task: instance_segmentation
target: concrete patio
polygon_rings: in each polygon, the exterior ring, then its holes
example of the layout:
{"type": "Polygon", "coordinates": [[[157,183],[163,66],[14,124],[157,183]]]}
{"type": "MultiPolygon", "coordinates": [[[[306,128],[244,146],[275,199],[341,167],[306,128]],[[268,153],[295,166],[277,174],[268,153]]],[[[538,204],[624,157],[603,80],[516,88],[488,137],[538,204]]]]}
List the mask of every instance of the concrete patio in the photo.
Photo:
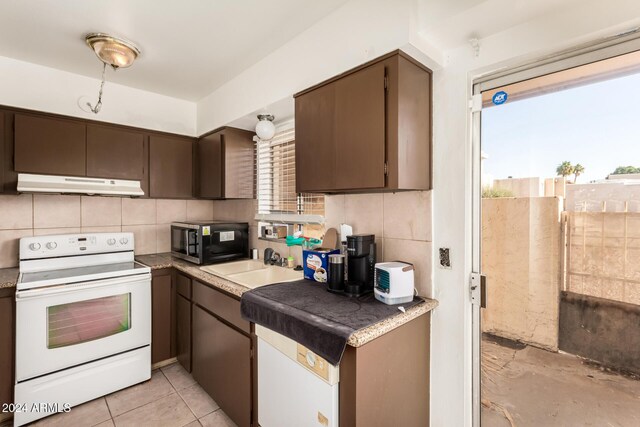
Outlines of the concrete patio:
{"type": "Polygon", "coordinates": [[[613,372],[572,355],[551,352],[489,335],[484,335],[482,345],[482,423],[483,427],[598,426],[616,426],[631,427],[640,425],[640,378],[613,372]]]}

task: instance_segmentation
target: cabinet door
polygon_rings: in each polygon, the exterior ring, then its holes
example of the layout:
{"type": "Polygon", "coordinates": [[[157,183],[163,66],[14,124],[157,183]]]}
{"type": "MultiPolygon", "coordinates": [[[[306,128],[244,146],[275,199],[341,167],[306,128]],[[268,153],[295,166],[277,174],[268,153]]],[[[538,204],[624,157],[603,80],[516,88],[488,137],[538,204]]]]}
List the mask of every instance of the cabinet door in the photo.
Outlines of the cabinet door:
{"type": "Polygon", "coordinates": [[[223,135],[224,175],[223,183],[224,189],[224,198],[229,199],[250,199],[254,198],[254,160],[255,144],[253,140],[253,133],[238,129],[226,128],[223,135]]]}
{"type": "Polygon", "coordinates": [[[152,276],[152,343],[151,347],[152,357],[152,363],[157,363],[171,358],[172,303],[172,292],[171,273],[162,273],[152,276]]]}
{"type": "Polygon", "coordinates": [[[198,306],[194,304],[193,308],[192,375],[203,388],[219,405],[222,410],[240,427],[250,426],[251,421],[251,342],[250,338],[238,332],[221,322],[198,306]]]}
{"type": "Polygon", "coordinates": [[[335,189],[385,188],[385,89],[384,85],[385,75],[385,63],[377,63],[340,79],[335,82],[335,143],[334,169],[335,189]]]}
{"type": "Polygon", "coordinates": [[[142,180],[144,171],[144,134],[117,128],[89,124],[87,128],[87,176],[119,179],[142,180]]]}
{"type": "Polygon", "coordinates": [[[5,155],[5,143],[6,139],[5,130],[5,118],[6,116],[4,112],[0,111],[0,193],[5,192],[5,184],[6,180],[5,175],[6,168],[5,155]]]}
{"type": "Polygon", "coordinates": [[[223,189],[222,140],[222,136],[221,132],[217,132],[199,139],[198,143],[198,169],[199,197],[206,198],[223,198],[223,189]]]}
{"type": "Polygon", "coordinates": [[[334,189],[334,158],[336,154],[334,142],[335,116],[335,84],[327,84],[297,97],[295,101],[296,175],[296,192],[309,192],[334,189]]]}
{"type": "Polygon", "coordinates": [[[176,356],[180,364],[189,372],[191,372],[191,302],[180,294],[176,295],[176,319],[177,323],[176,334],[176,356]]]}
{"type": "Polygon", "coordinates": [[[193,197],[192,186],[193,154],[193,140],[188,138],[154,135],[150,135],[150,197],[159,198],[163,197],[170,198],[189,198],[193,197]]]}
{"type": "Polygon", "coordinates": [[[52,118],[20,114],[15,114],[15,170],[19,172],[43,174],[86,176],[86,124],[59,118],[52,118]]]}
{"type": "Polygon", "coordinates": [[[0,405],[7,403],[12,403],[13,399],[14,375],[14,297],[0,297],[0,405]]]}

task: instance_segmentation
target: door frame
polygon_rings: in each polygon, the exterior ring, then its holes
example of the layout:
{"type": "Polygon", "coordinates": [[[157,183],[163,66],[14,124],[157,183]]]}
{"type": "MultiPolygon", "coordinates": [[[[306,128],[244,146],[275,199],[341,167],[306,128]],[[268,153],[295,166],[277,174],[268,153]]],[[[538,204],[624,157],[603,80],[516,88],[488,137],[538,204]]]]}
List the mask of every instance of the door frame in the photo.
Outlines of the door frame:
{"type": "MultiPolygon", "coordinates": [[[[482,92],[530,79],[622,55],[640,50],[640,27],[633,30],[581,44],[568,49],[550,53],[529,61],[471,76],[470,90],[473,99],[469,100],[470,112],[469,118],[471,130],[470,134],[471,154],[470,160],[471,176],[471,241],[471,273],[469,280],[470,295],[473,295],[471,276],[481,273],[481,217],[482,213],[481,184],[481,150],[482,92]]],[[[481,309],[478,298],[472,298],[472,391],[472,426],[481,427],[481,309]]]]}

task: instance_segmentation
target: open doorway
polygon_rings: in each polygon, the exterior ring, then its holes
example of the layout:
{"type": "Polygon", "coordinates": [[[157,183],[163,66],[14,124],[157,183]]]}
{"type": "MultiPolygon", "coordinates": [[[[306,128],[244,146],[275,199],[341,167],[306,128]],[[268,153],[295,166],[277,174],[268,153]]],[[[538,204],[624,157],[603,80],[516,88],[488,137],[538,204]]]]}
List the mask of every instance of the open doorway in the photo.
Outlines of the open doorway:
{"type": "Polygon", "coordinates": [[[487,277],[487,307],[481,310],[481,421],[483,426],[579,426],[583,425],[640,426],[640,132],[640,52],[633,52],[482,91],[481,134],[481,187],[479,232],[481,272],[487,277]]]}

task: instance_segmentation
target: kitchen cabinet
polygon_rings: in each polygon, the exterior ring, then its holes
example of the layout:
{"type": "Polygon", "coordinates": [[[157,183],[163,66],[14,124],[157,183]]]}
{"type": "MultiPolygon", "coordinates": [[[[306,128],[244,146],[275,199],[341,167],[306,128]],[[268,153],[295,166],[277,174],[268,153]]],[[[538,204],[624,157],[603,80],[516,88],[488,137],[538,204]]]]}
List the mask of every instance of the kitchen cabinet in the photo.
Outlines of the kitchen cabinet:
{"type": "Polygon", "coordinates": [[[339,392],[340,426],[364,427],[375,425],[419,426],[428,425],[430,394],[430,324],[431,316],[428,312],[360,347],[347,346],[340,364],[339,392]]]}
{"type": "Polygon", "coordinates": [[[222,141],[222,134],[218,132],[207,135],[198,140],[197,145],[198,173],[197,171],[198,196],[204,198],[223,198],[223,185],[222,160],[223,156],[222,141]]]}
{"type": "Polygon", "coordinates": [[[86,176],[93,177],[134,180],[143,180],[145,167],[145,137],[144,133],[122,129],[117,127],[89,124],[87,128],[86,139],[86,176]]]}
{"type": "Polygon", "coordinates": [[[251,339],[221,321],[198,305],[193,305],[193,364],[192,375],[202,387],[218,404],[229,417],[240,427],[251,426],[251,407],[252,403],[251,384],[251,339]]]}
{"type": "Polygon", "coordinates": [[[9,175],[13,170],[13,166],[12,162],[13,156],[13,145],[12,124],[13,118],[9,112],[0,111],[0,193],[6,192],[10,192],[9,183],[11,180],[9,175]]]}
{"type": "Polygon", "coordinates": [[[60,118],[17,113],[14,120],[15,171],[27,173],[81,176],[86,176],[86,125],[78,121],[60,118]]]}
{"type": "Polygon", "coordinates": [[[337,193],[431,189],[431,71],[400,51],[395,51],[295,95],[296,143],[296,192],[314,192],[337,193]],[[321,171],[321,178],[308,171],[321,171]]]}
{"type": "Polygon", "coordinates": [[[318,175],[319,171],[329,172],[334,169],[335,148],[333,144],[333,126],[327,126],[327,122],[334,120],[335,112],[335,85],[324,85],[295,99],[295,113],[296,183],[297,191],[312,192],[319,192],[328,188],[335,188],[333,175],[329,173],[322,173],[322,179],[318,175]],[[311,171],[318,171],[318,173],[308,173],[311,171]]]}
{"type": "Polygon", "coordinates": [[[149,138],[149,172],[150,186],[149,195],[153,198],[193,198],[193,146],[194,142],[193,138],[159,135],[151,134],[149,138]]]}
{"type": "Polygon", "coordinates": [[[175,276],[177,286],[176,305],[176,357],[179,363],[189,372],[191,372],[191,325],[192,321],[191,308],[191,279],[177,272],[175,276]]]}
{"type": "Polygon", "coordinates": [[[197,167],[196,180],[198,187],[197,195],[202,198],[250,199],[254,197],[254,144],[252,132],[226,127],[203,136],[197,141],[197,167]]]}
{"type": "MultiPolygon", "coordinates": [[[[15,339],[14,335],[15,325],[15,302],[14,289],[0,289],[0,405],[13,402],[14,372],[14,365],[15,339]]],[[[0,422],[4,419],[6,414],[0,413],[0,422]]]]}
{"type": "Polygon", "coordinates": [[[196,280],[192,280],[192,376],[238,426],[248,426],[252,424],[253,391],[252,366],[254,361],[252,352],[253,346],[250,323],[242,319],[240,313],[240,304],[238,300],[196,280]]]}
{"type": "Polygon", "coordinates": [[[153,364],[172,358],[172,345],[174,331],[173,327],[174,323],[173,297],[172,276],[170,269],[152,270],[152,283],[151,287],[152,301],[152,331],[151,354],[153,364]]]}

